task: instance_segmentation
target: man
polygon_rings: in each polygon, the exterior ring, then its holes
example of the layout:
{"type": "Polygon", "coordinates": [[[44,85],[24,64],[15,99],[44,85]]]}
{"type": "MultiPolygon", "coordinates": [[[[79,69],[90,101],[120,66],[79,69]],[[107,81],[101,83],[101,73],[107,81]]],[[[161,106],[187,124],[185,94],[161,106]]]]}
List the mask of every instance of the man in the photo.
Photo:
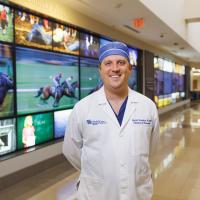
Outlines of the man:
{"type": "Polygon", "coordinates": [[[78,193],[78,200],[151,200],[153,189],[151,175],[151,171],[149,165],[149,157],[155,149],[159,135],[159,123],[157,111],[155,104],[148,98],[132,90],[128,86],[128,79],[131,72],[131,68],[127,46],[120,42],[112,42],[101,46],[99,56],[100,66],[99,71],[104,85],[97,91],[78,102],[75,106],[69,119],[68,126],[65,136],[63,147],[63,153],[76,169],[80,170],[78,193]]]}

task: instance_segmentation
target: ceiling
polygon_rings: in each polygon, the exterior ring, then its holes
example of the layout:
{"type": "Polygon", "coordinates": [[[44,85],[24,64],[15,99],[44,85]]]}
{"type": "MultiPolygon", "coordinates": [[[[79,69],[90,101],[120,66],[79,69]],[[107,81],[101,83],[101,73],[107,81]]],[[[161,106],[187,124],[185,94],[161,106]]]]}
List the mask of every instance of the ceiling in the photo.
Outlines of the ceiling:
{"type": "Polygon", "coordinates": [[[164,50],[172,54],[189,62],[200,62],[200,53],[193,48],[175,32],[171,29],[162,21],[149,10],[140,2],[137,0],[81,0],[58,0],[61,2],[85,15],[91,17],[100,22],[110,26],[129,35],[150,45],[164,50]],[[140,17],[144,18],[144,25],[141,29],[136,29],[132,27],[132,20],[140,17]]]}

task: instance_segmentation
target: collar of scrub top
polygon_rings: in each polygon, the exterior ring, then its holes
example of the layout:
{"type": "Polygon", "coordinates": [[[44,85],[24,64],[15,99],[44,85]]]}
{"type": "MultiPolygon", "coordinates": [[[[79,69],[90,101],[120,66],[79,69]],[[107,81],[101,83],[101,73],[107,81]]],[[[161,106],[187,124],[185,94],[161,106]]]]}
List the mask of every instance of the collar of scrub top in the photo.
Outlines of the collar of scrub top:
{"type": "Polygon", "coordinates": [[[128,96],[127,96],[122,104],[118,113],[118,114],[115,112],[112,106],[108,100],[107,100],[113,111],[120,125],[121,126],[123,119],[126,107],[128,98],[128,96]]]}
{"type": "Polygon", "coordinates": [[[121,126],[120,125],[110,105],[107,100],[104,90],[104,86],[103,86],[97,91],[98,93],[98,99],[97,103],[100,107],[101,105],[104,112],[105,112],[120,129],[124,129],[123,128],[126,124],[135,110],[136,110],[136,108],[135,104],[139,103],[140,102],[139,99],[138,100],[134,94],[136,92],[134,91],[129,88],[128,92],[128,96],[127,103],[121,126]]]}

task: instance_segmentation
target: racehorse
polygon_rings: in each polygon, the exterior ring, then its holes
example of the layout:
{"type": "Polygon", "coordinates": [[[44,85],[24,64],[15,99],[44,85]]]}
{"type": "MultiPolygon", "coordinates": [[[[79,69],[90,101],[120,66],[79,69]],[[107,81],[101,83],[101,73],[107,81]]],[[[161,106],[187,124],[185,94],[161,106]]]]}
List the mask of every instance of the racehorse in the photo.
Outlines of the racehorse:
{"type": "Polygon", "coordinates": [[[66,96],[71,98],[75,98],[78,99],[75,95],[75,89],[79,87],[79,85],[78,81],[73,82],[71,85],[71,89],[69,88],[67,83],[65,82],[67,81],[63,81],[60,86],[56,87],[52,86],[41,87],[37,92],[37,95],[34,97],[38,97],[41,96],[40,99],[44,101],[48,100],[51,97],[55,98],[54,99],[53,107],[57,107],[62,96],[66,96]]]}
{"type": "Polygon", "coordinates": [[[100,81],[97,86],[93,88],[89,91],[88,95],[93,93],[94,92],[98,90],[103,86],[103,82],[101,81],[100,81]]]}
{"type": "Polygon", "coordinates": [[[0,77],[0,106],[3,104],[5,97],[9,89],[13,89],[13,82],[9,77],[8,78],[6,74],[6,76],[1,74],[0,77]]]}

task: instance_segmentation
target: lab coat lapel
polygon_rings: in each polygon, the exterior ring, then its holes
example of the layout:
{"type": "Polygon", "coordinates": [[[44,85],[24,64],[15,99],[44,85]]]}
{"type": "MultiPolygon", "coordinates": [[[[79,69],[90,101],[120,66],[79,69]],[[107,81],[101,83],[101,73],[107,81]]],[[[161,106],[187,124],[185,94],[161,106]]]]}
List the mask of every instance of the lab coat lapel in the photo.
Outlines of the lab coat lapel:
{"type": "Polygon", "coordinates": [[[134,91],[133,91],[130,89],[129,88],[128,99],[124,115],[122,123],[121,128],[120,130],[122,131],[127,124],[129,120],[136,110],[136,104],[139,103],[137,99],[135,98],[134,91]]]}
{"type": "Polygon", "coordinates": [[[105,111],[106,115],[108,115],[115,124],[119,127],[120,127],[119,123],[114,113],[114,112],[111,107],[106,98],[104,90],[104,88],[103,86],[100,90],[99,88],[98,94],[99,92],[98,99],[98,105],[101,106],[101,107],[104,113],[105,111]]]}

